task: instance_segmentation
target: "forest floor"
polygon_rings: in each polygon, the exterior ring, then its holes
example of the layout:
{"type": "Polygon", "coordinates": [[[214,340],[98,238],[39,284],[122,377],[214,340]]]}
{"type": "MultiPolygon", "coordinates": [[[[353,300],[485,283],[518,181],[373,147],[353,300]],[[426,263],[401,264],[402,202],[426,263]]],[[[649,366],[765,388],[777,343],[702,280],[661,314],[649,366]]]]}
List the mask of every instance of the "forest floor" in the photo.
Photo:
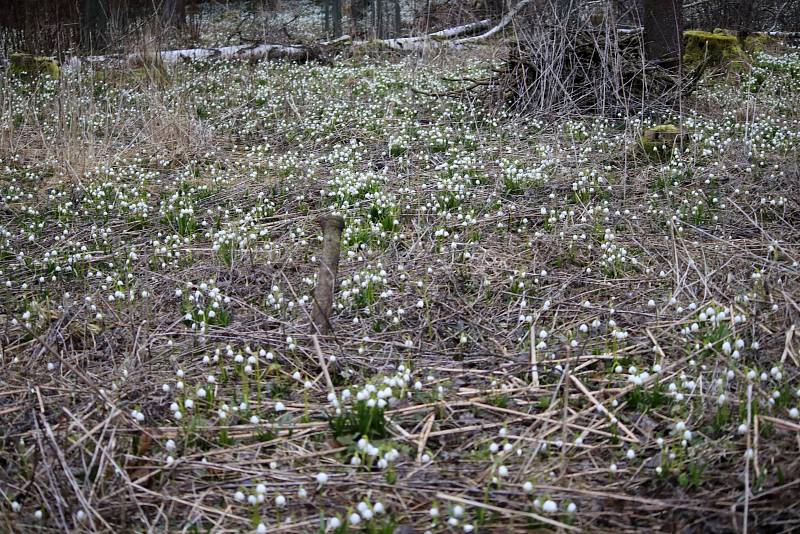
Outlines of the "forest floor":
{"type": "Polygon", "coordinates": [[[0,531],[54,531],[462,532],[548,530],[793,531],[800,522],[800,50],[756,54],[751,67],[723,76],[707,76],[676,118],[533,118],[486,107],[473,98],[430,96],[485,73],[488,63],[474,51],[340,58],[331,65],[233,61],[192,62],[174,67],[65,71],[60,79],[0,76],[0,531]],[[321,245],[320,215],[343,214],[345,225],[332,335],[311,339],[308,322],[321,245]],[[641,131],[657,122],[681,124],[686,138],[683,148],[642,153],[641,131]]]}

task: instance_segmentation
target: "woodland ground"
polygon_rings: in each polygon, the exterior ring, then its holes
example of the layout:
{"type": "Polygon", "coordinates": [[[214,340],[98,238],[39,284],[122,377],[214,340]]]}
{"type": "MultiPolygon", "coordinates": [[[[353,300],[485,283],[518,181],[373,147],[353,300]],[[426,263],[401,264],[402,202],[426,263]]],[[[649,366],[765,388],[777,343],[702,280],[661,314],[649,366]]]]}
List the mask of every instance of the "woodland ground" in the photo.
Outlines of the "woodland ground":
{"type": "Polygon", "coordinates": [[[470,97],[430,97],[486,73],[494,47],[412,55],[341,57],[331,65],[233,61],[64,72],[60,79],[2,76],[0,89],[0,531],[391,532],[402,526],[421,532],[560,530],[741,531],[791,531],[800,527],[800,331],[800,50],[785,49],[755,54],[752,66],[723,74],[709,73],[677,116],[656,118],[519,117],[470,97]],[[307,323],[320,248],[319,216],[336,212],[346,217],[333,335],[311,340],[307,323]],[[654,123],[681,124],[687,138],[682,149],[642,153],[641,130],[654,123]]]}

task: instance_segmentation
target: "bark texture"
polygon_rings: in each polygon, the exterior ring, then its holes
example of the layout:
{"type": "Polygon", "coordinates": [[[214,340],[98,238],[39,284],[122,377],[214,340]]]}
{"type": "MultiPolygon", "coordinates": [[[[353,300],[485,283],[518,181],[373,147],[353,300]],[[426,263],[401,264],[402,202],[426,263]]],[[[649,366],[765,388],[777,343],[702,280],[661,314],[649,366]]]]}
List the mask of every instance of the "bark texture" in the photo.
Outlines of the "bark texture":
{"type": "Polygon", "coordinates": [[[677,69],[681,66],[683,31],[682,8],[682,0],[643,0],[642,21],[644,28],[645,56],[648,60],[658,62],[667,68],[677,69]]]}
{"type": "Polygon", "coordinates": [[[186,5],[185,0],[163,0],[162,7],[162,20],[166,26],[181,27],[185,26],[186,20],[186,5]]]}
{"type": "Polygon", "coordinates": [[[344,219],[340,216],[331,215],[320,221],[323,231],[323,247],[317,283],[314,294],[314,304],[312,312],[312,333],[317,331],[321,334],[327,334],[332,330],[331,317],[333,306],[333,298],[337,280],[339,259],[341,247],[341,237],[344,226],[344,219]]]}

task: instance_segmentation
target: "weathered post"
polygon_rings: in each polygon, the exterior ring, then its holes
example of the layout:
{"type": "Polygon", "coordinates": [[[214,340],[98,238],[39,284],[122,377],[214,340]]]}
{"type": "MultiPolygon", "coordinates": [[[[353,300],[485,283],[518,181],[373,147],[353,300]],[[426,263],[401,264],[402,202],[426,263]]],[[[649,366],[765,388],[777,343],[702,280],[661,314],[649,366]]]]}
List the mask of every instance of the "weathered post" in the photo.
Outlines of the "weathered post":
{"type": "Polygon", "coordinates": [[[314,293],[314,303],[311,317],[312,321],[311,329],[312,333],[328,334],[332,329],[331,318],[333,306],[333,298],[336,285],[341,245],[341,237],[344,226],[344,219],[338,215],[331,215],[319,220],[323,230],[323,245],[317,283],[314,293]]]}

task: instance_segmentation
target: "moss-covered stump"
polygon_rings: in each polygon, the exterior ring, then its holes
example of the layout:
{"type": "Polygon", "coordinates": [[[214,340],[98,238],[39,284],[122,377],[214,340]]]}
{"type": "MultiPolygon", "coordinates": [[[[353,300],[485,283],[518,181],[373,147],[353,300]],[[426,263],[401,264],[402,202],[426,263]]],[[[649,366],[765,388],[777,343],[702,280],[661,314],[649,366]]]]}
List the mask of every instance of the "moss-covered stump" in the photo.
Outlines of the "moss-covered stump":
{"type": "Polygon", "coordinates": [[[685,66],[692,68],[706,61],[706,66],[729,68],[736,66],[750,65],[750,59],[741,46],[737,37],[723,30],[716,30],[712,32],[697,30],[686,30],[684,36],[686,41],[683,58],[685,66]]]}
{"type": "Polygon", "coordinates": [[[655,161],[665,161],[670,158],[675,148],[679,148],[683,146],[686,137],[683,131],[673,124],[667,124],[646,128],[639,139],[639,147],[646,156],[655,161]]]}
{"type": "Polygon", "coordinates": [[[48,75],[57,79],[60,75],[60,68],[57,61],[53,58],[22,53],[15,53],[10,55],[10,64],[9,73],[27,76],[48,75]]]}

